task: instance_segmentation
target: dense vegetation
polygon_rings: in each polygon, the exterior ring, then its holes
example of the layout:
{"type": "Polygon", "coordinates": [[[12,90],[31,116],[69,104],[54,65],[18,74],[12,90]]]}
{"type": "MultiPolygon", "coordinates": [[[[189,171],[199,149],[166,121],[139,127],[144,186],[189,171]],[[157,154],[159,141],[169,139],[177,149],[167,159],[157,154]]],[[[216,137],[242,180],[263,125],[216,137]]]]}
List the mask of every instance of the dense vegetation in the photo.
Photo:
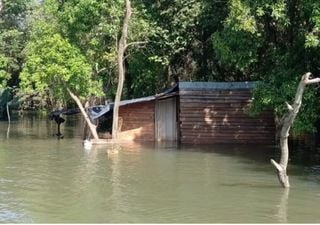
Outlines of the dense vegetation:
{"type": "MultiPolygon", "coordinates": [[[[320,67],[320,2],[316,0],[179,0],[132,0],[133,14],[129,29],[129,40],[132,45],[127,47],[125,60],[126,72],[125,89],[122,98],[131,98],[155,94],[168,86],[178,76],[180,80],[197,81],[261,81],[254,94],[255,100],[252,112],[256,113],[267,107],[273,107],[280,118],[285,110],[284,102],[292,100],[301,75],[308,71],[318,76],[320,67]]],[[[116,62],[117,42],[120,36],[122,22],[124,14],[124,0],[0,0],[0,87],[16,87],[19,95],[29,107],[32,101],[33,107],[55,107],[69,104],[66,88],[70,89],[83,99],[93,96],[102,96],[113,101],[117,83],[116,62]],[[40,101],[34,99],[45,99],[45,104],[40,101]]],[[[319,118],[320,105],[317,88],[308,88],[304,98],[304,104],[295,124],[295,132],[312,131],[315,123],[319,118]]]]}

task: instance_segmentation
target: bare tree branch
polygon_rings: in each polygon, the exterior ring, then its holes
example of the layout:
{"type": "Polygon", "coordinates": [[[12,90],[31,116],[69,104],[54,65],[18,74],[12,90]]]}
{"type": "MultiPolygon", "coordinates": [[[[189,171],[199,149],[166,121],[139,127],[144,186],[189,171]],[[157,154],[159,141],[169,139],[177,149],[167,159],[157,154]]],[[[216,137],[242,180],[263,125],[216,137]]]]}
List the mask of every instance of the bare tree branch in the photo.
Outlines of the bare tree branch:
{"type": "Polygon", "coordinates": [[[95,63],[95,73],[98,74],[106,70],[108,69],[105,67],[104,67],[100,69],[98,67],[98,63],[95,63]]]}
{"type": "Polygon", "coordinates": [[[313,75],[309,72],[305,74],[303,78],[302,78],[304,82],[306,85],[311,84],[319,83],[320,82],[320,78],[316,78],[312,79],[309,78],[313,75]]]}
{"type": "Polygon", "coordinates": [[[303,95],[306,85],[311,84],[320,83],[320,78],[309,79],[313,75],[309,72],[303,75],[297,89],[294,101],[292,105],[286,102],[287,107],[289,112],[283,117],[281,126],[280,141],[281,153],[280,164],[271,159],[271,163],[274,165],[277,170],[280,183],[284,188],[290,188],[289,179],[286,172],[288,163],[289,156],[288,139],[290,129],[300,109],[302,103],[302,99],[303,95]]]}
{"type": "Polygon", "coordinates": [[[131,42],[129,43],[125,46],[125,50],[130,47],[136,45],[140,45],[148,43],[148,41],[139,41],[135,42],[131,42]]]}
{"type": "Polygon", "coordinates": [[[287,108],[290,112],[291,110],[292,112],[293,108],[287,101],[286,104],[287,108]]]}
{"type": "Polygon", "coordinates": [[[76,96],[68,87],[67,90],[72,99],[75,101],[81,112],[90,130],[92,135],[95,140],[99,140],[99,137],[96,130],[96,125],[94,125],[91,121],[82,104],[78,96],[76,96]]]}

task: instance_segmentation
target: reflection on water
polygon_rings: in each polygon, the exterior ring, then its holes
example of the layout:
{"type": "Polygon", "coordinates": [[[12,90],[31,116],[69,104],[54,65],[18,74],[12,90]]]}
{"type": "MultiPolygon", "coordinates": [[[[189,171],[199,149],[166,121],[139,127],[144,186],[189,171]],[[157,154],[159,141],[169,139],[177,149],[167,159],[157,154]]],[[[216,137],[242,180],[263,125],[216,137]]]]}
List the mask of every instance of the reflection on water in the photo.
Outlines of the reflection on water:
{"type": "Polygon", "coordinates": [[[287,209],[288,204],[289,192],[291,190],[287,189],[284,189],[280,201],[278,213],[279,223],[288,223],[288,207],[287,209]]]}
{"type": "Polygon", "coordinates": [[[24,118],[11,124],[9,136],[7,136],[7,123],[0,122],[0,222],[49,223],[195,223],[320,223],[320,194],[319,165],[306,166],[290,165],[289,169],[291,185],[290,193],[279,186],[275,172],[269,162],[270,157],[274,155],[274,148],[265,146],[256,147],[238,146],[186,146],[178,147],[175,143],[141,145],[135,144],[116,146],[93,146],[90,150],[84,148],[81,142],[81,128],[77,123],[77,117],[69,117],[62,129],[65,138],[61,140],[55,139],[56,125],[50,121],[35,116],[30,118],[24,118]]]}

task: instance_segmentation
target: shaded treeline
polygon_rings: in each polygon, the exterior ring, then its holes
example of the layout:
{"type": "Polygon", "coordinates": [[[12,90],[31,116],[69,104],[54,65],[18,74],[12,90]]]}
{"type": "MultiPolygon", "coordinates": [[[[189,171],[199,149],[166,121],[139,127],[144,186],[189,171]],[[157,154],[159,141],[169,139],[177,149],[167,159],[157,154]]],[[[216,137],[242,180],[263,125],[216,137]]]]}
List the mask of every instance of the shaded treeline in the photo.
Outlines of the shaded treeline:
{"type": "MultiPolygon", "coordinates": [[[[196,81],[262,81],[254,93],[255,100],[251,113],[257,113],[266,108],[274,108],[277,117],[281,118],[285,111],[285,102],[292,100],[301,75],[308,71],[318,76],[320,67],[320,29],[320,2],[315,0],[132,0],[133,14],[129,29],[129,43],[133,43],[126,49],[124,62],[126,70],[126,75],[123,98],[132,98],[155,94],[167,87],[175,80],[196,81]]],[[[0,80],[2,87],[16,87],[26,109],[31,105],[36,108],[53,108],[70,105],[70,98],[66,93],[67,87],[83,99],[93,96],[100,96],[113,102],[118,78],[116,68],[117,44],[121,34],[121,26],[124,14],[124,0],[1,0],[0,11],[0,80]]],[[[319,100],[317,87],[306,90],[301,111],[295,123],[293,131],[297,133],[315,130],[315,123],[319,118],[319,100]]]]}

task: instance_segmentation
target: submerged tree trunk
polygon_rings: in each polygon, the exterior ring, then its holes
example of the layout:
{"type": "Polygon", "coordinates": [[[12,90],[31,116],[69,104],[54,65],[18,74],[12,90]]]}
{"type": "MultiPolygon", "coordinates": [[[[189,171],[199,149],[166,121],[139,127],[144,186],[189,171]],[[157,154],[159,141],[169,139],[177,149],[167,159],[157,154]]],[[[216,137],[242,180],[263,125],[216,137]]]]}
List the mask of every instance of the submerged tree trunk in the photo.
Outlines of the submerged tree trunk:
{"type": "Polygon", "coordinates": [[[278,176],[280,183],[284,188],[290,188],[289,178],[286,173],[288,162],[289,157],[288,140],[289,132],[292,125],[298,113],[301,106],[303,94],[306,85],[320,82],[320,78],[310,79],[311,73],[308,72],[302,76],[301,80],[298,86],[294,102],[292,106],[286,103],[288,110],[287,114],[283,117],[282,121],[282,125],[280,135],[280,140],[281,156],[279,164],[275,160],[271,159],[271,163],[274,165],[277,170],[278,176]]]}
{"type": "Polygon", "coordinates": [[[7,134],[7,138],[9,138],[10,131],[11,121],[10,115],[10,111],[8,103],[7,104],[6,106],[7,110],[8,123],[7,134]]]}
{"type": "Polygon", "coordinates": [[[67,89],[67,90],[69,94],[76,103],[78,106],[88,126],[93,137],[93,139],[98,140],[99,138],[98,134],[96,130],[96,125],[92,123],[82,104],[80,100],[74,93],[69,90],[71,89],[67,89]]]}
{"type": "Polygon", "coordinates": [[[126,11],[124,19],[122,28],[121,37],[118,43],[117,55],[118,75],[118,85],[114,103],[113,115],[112,136],[113,140],[118,138],[118,133],[119,129],[118,127],[119,107],[122,93],[125,76],[124,60],[124,56],[125,50],[127,47],[128,30],[130,19],[132,12],[130,0],[125,0],[125,3],[126,11]]]}
{"type": "Polygon", "coordinates": [[[11,119],[10,114],[9,104],[7,102],[6,107],[7,113],[8,121],[9,125],[11,123],[11,119]]]}

